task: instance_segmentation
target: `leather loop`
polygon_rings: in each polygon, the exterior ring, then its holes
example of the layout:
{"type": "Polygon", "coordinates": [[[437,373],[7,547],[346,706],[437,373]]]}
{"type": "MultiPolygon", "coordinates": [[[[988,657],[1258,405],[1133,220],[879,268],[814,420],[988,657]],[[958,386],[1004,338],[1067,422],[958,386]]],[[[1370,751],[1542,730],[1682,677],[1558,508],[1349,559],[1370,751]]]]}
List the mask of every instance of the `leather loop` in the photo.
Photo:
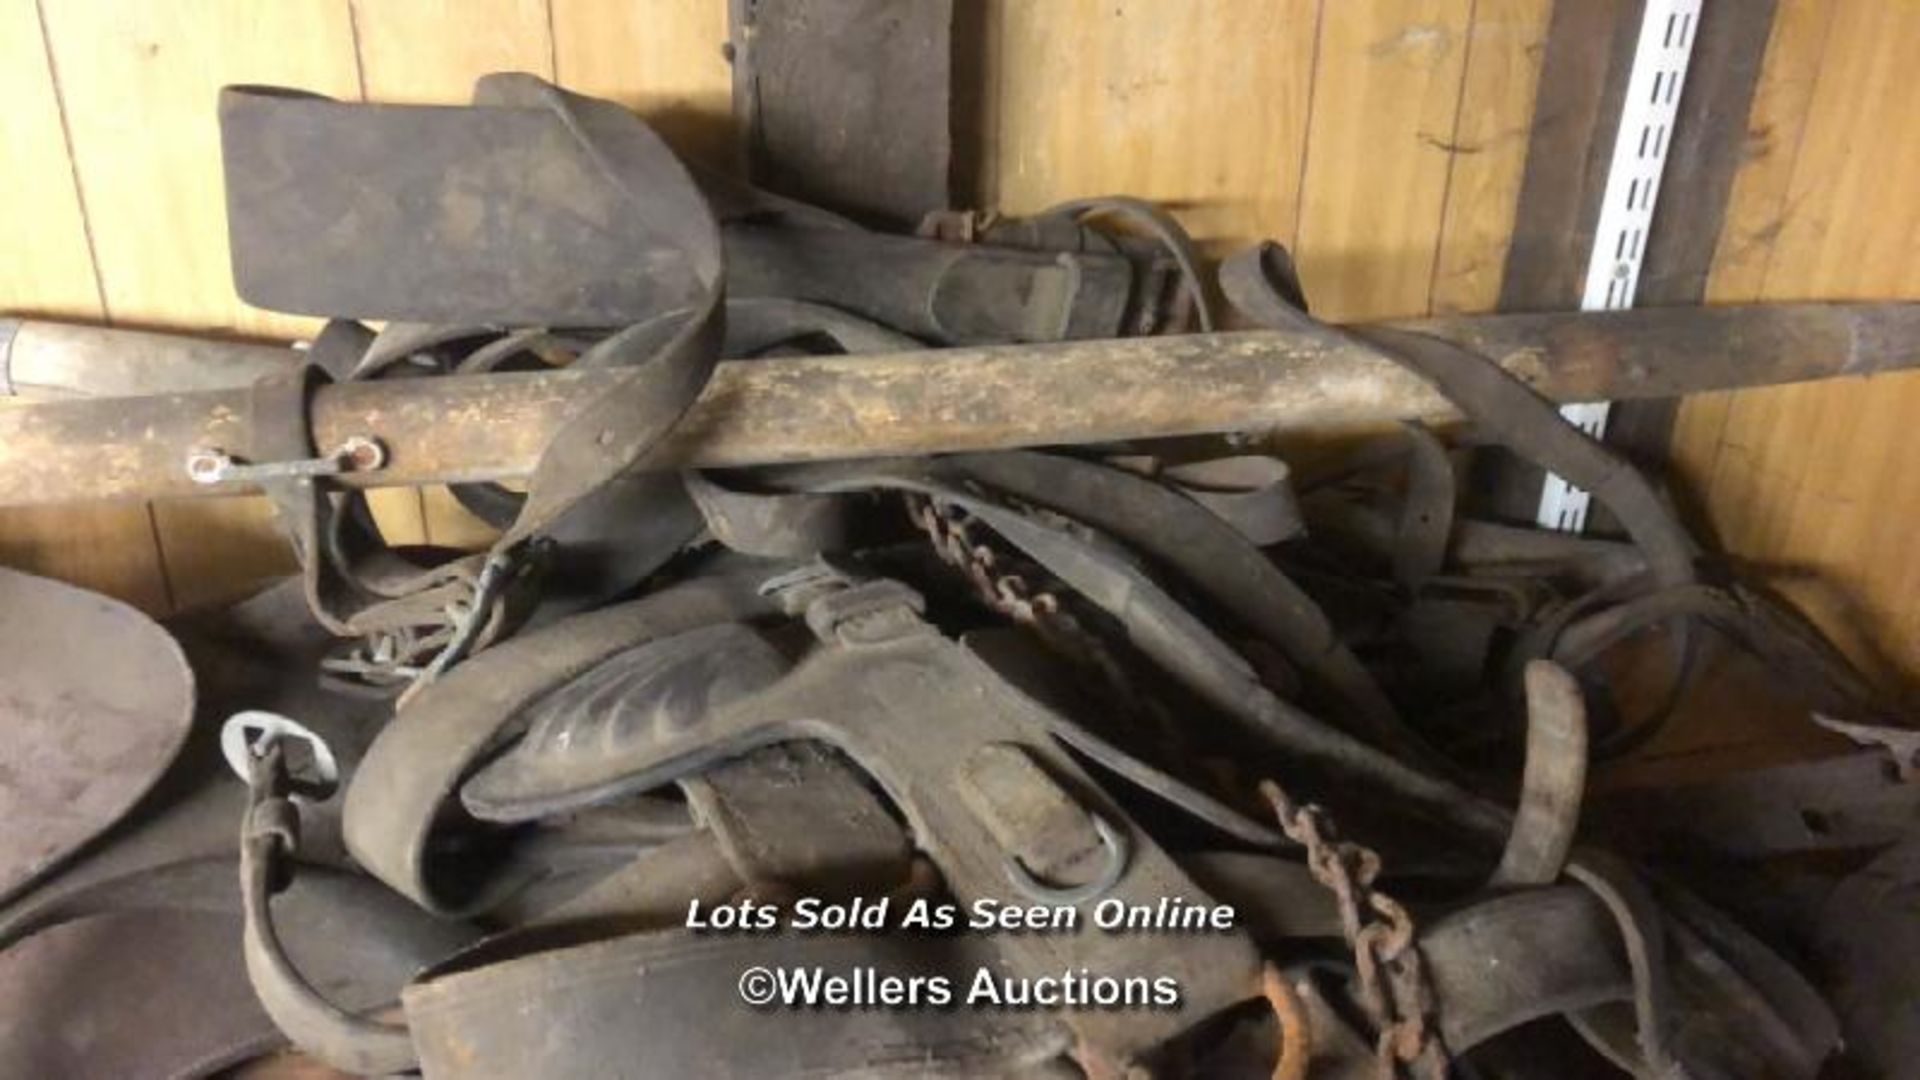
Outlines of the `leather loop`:
{"type": "Polygon", "coordinates": [[[1528,722],[1527,746],[1520,804],[1499,864],[1490,882],[1497,886],[1547,885],[1556,880],[1564,868],[1578,827],[1587,774],[1587,717],[1578,682],[1563,668],[1546,660],[1530,663],[1525,674],[1528,722]]]}
{"type": "Polygon", "coordinates": [[[250,798],[240,842],[239,872],[243,917],[243,955],[250,982],[270,1018],[297,1046],[336,1067],[361,1074],[381,1074],[412,1070],[418,1063],[407,1028],[371,1021],[342,1010],[312,985],[290,960],[275,930],[270,900],[278,876],[286,872],[280,861],[292,857],[298,846],[298,817],[285,794],[286,764],[281,747],[271,743],[253,761],[249,780],[250,798]]]}
{"type": "MultiPolygon", "coordinates": [[[[455,669],[404,706],[370,746],[346,793],[344,828],[347,847],[367,871],[430,912],[453,914],[485,910],[530,883],[528,878],[509,873],[497,874],[483,890],[466,889],[442,873],[431,844],[436,827],[450,823],[444,809],[452,804],[459,783],[529,703],[615,654],[652,639],[715,623],[737,621],[765,606],[746,579],[708,578],[676,586],[639,601],[580,616],[512,640],[492,652],[485,663],[455,669]]],[[[468,857],[486,861],[477,850],[468,857]]]]}

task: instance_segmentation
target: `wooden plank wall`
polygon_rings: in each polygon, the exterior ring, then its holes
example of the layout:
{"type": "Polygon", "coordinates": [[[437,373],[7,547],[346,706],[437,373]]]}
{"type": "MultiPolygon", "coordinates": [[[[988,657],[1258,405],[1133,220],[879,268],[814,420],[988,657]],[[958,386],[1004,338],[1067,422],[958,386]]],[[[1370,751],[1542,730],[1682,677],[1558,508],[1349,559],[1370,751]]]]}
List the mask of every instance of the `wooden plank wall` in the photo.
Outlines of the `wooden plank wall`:
{"type": "MultiPolygon", "coordinates": [[[[1214,253],[1266,236],[1294,245],[1317,309],[1339,320],[1493,308],[1524,160],[1548,0],[977,0],[978,56],[958,70],[979,72],[982,201],[1018,213],[1072,196],[1124,191],[1169,203],[1214,253]]],[[[722,0],[0,0],[0,86],[10,104],[3,135],[9,166],[0,176],[0,310],[249,335],[299,336],[312,324],[246,308],[228,284],[214,111],[214,91],[228,82],[271,82],[373,101],[460,102],[479,73],[524,69],[637,108],[685,151],[719,161],[730,146],[722,0]]],[[[1711,285],[1714,300],[1920,296],[1920,117],[1903,77],[1920,55],[1920,6],[1863,0],[1782,0],[1711,285]]],[[[1678,435],[1679,464],[1703,516],[1735,552],[1760,562],[1816,569],[1832,587],[1801,593],[1832,621],[1867,628],[1902,666],[1920,671],[1920,565],[1902,556],[1920,510],[1920,448],[1902,419],[1920,416],[1920,379],[1891,377],[1861,384],[1706,397],[1687,406],[1678,435]]],[[[92,585],[159,612],[227,596],[286,563],[257,500],[222,503],[0,512],[0,561],[92,585]]],[[[473,523],[440,494],[389,496],[380,511],[392,528],[442,541],[473,537],[473,523]]]]}
{"type": "MultiPolygon", "coordinates": [[[[1909,78],[1920,55],[1920,4],[1859,0],[1781,0],[1749,123],[1749,149],[1737,179],[1708,286],[1709,302],[1920,298],[1920,110],[1909,78]]],[[[1920,560],[1913,551],[1920,528],[1920,377],[1903,375],[1837,384],[1820,384],[1698,397],[1684,405],[1675,436],[1676,462],[1703,520],[1727,550],[1764,569],[1863,661],[1902,683],[1910,700],[1920,668],[1920,560]]]]}

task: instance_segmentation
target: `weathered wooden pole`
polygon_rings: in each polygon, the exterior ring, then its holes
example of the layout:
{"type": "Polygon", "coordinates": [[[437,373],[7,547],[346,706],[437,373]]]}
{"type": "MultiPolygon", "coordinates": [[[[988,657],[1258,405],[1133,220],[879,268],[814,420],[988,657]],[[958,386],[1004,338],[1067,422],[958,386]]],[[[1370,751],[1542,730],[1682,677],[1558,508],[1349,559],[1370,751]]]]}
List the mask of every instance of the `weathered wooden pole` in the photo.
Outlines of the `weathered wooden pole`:
{"type": "MultiPolygon", "coordinates": [[[[658,468],[732,466],[1065,444],[1217,432],[1317,429],[1449,413],[1445,401],[1417,377],[1343,334],[1260,332],[724,362],[693,409],[647,461],[658,468]]],[[[1460,317],[1397,324],[1473,346],[1553,400],[1633,399],[1920,367],[1920,304],[1796,305],[1640,310],[1619,313],[1460,317]]],[[[389,451],[384,469],[342,478],[360,487],[524,478],[556,431],[621,375],[607,370],[367,381],[326,387],[314,396],[312,422],[316,445],[332,448],[353,436],[377,437],[389,451]]],[[[184,462],[194,448],[238,449],[249,445],[249,393],[234,389],[0,407],[0,505],[238,492],[244,484],[202,486],[189,480],[184,462]]]]}

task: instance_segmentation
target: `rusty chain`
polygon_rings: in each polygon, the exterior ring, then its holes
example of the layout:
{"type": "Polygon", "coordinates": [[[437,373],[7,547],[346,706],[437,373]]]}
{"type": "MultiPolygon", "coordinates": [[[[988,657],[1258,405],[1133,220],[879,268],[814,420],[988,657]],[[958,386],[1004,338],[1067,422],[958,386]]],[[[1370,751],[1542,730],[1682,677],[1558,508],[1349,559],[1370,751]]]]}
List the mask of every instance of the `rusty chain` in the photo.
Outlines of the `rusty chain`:
{"type": "Polygon", "coordinates": [[[942,561],[962,572],[981,601],[991,609],[1034,631],[1050,649],[1093,672],[1124,693],[1132,685],[1119,661],[1063,605],[1057,594],[1036,587],[1023,575],[1003,567],[998,553],[973,535],[973,520],[958,508],[918,495],[907,497],[907,511],[913,523],[927,535],[942,561]]]}
{"type": "Polygon", "coordinates": [[[1259,785],[1284,833],[1304,848],[1310,873],[1336,896],[1344,935],[1354,950],[1361,1004],[1377,1027],[1376,1056],[1377,1074],[1385,1080],[1409,1076],[1424,1080],[1445,1080],[1449,1070],[1444,1046],[1429,1022],[1435,1007],[1410,914],[1402,904],[1372,887],[1382,865],[1377,851],[1339,837],[1323,807],[1296,804],[1278,784],[1268,779],[1259,785]]]}
{"type": "Polygon", "coordinates": [[[1144,692],[1128,669],[1097,633],[1084,626],[1053,591],[1036,587],[1028,577],[1005,566],[998,552],[974,534],[975,520],[961,508],[927,496],[909,495],[905,501],[909,519],[928,536],[939,559],[961,572],[984,605],[1034,632],[1048,649],[1088,677],[1087,687],[1124,715],[1143,724],[1168,759],[1192,766],[1195,754],[1179,723],[1154,695],[1144,692]]]}

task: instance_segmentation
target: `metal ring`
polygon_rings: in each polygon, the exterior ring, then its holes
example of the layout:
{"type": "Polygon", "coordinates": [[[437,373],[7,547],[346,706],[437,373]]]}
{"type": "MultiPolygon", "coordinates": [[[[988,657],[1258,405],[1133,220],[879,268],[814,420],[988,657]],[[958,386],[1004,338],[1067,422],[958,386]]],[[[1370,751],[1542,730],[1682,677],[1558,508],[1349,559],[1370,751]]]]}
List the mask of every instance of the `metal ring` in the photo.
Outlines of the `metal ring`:
{"type": "Polygon", "coordinates": [[[1005,862],[1007,876],[1016,889],[1033,900],[1056,905],[1075,905],[1101,897],[1115,886],[1124,874],[1129,861],[1129,842],[1127,836],[1099,815],[1089,813],[1090,818],[1101,844],[1108,852],[1107,861],[1099,877],[1080,886],[1062,887],[1043,882],[1033,875],[1018,856],[1008,855],[1005,862]]]}
{"type": "Polygon", "coordinates": [[[221,482],[232,463],[231,457],[216,449],[202,448],[195,448],[188,453],[185,466],[187,474],[194,483],[204,485],[216,484],[221,482]]]}
{"type": "Polygon", "coordinates": [[[355,435],[344,440],[340,446],[334,450],[331,456],[341,467],[343,471],[364,472],[379,470],[387,464],[388,454],[386,446],[379,440],[370,436],[355,435]]]}
{"type": "Polygon", "coordinates": [[[338,788],[339,774],[337,761],[327,742],[305,726],[283,715],[262,710],[248,710],[233,714],[222,725],[220,737],[221,752],[229,767],[244,781],[251,782],[251,762],[268,747],[284,739],[302,741],[312,750],[312,777],[295,777],[289,780],[299,793],[318,799],[331,795],[338,788]]]}

